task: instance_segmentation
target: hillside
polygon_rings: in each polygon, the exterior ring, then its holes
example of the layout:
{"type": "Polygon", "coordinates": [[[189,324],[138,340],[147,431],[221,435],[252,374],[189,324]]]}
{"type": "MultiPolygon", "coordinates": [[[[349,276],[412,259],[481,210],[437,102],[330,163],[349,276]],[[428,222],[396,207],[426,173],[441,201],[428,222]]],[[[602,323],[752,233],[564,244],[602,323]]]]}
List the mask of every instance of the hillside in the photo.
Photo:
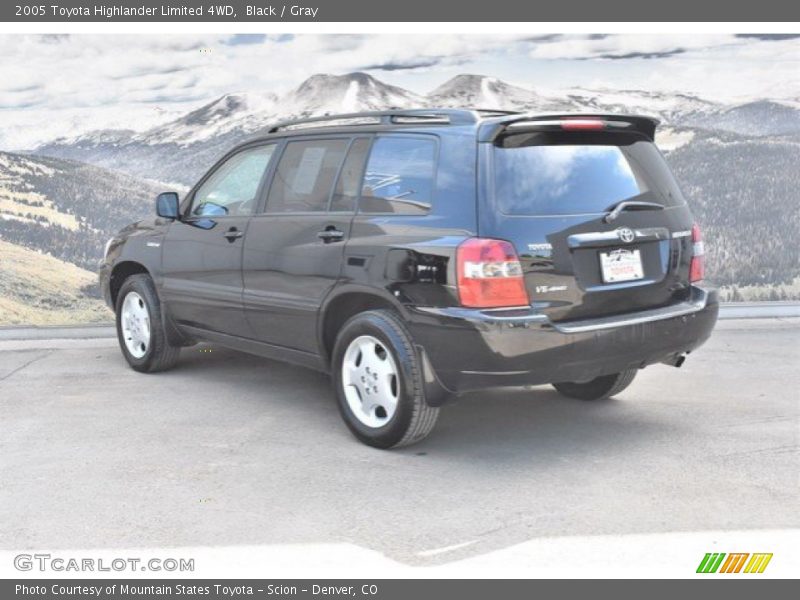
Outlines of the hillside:
{"type": "Polygon", "coordinates": [[[77,323],[109,322],[113,316],[101,300],[85,291],[96,284],[96,274],[69,263],[0,239],[0,325],[61,325],[77,323]]]}
{"type": "Polygon", "coordinates": [[[800,229],[800,202],[797,197],[800,186],[800,135],[771,138],[738,136],[733,134],[700,132],[688,143],[667,154],[667,158],[698,220],[703,226],[706,241],[709,277],[715,284],[746,286],[771,284],[788,286],[800,273],[800,246],[797,242],[797,233],[800,229]]]}
{"type": "Polygon", "coordinates": [[[94,166],[67,160],[0,152],[0,239],[45,253],[85,269],[94,270],[106,241],[118,229],[151,213],[155,197],[163,186],[141,181],[130,176],[94,166]]]}
{"type": "Polygon", "coordinates": [[[800,112],[796,106],[766,100],[762,100],[729,107],[721,107],[715,110],[689,115],[682,121],[686,125],[706,129],[723,131],[758,137],[791,134],[800,134],[800,112]]]}

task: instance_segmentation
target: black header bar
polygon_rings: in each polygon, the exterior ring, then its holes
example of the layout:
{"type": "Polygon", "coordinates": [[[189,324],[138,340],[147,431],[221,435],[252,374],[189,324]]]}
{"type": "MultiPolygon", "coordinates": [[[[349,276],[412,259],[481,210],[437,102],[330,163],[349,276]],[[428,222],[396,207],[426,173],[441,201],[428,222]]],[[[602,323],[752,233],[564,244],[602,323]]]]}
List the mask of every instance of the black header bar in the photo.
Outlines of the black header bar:
{"type": "Polygon", "coordinates": [[[295,3],[281,3],[253,0],[134,0],[130,1],[52,0],[0,2],[0,17],[3,22],[581,22],[786,22],[786,33],[797,32],[800,16],[800,3],[777,0],[714,2],[699,2],[695,0],[674,0],[654,2],[639,0],[562,0],[555,2],[544,0],[494,0],[487,2],[412,0],[302,0],[295,3]]]}
{"type": "Polygon", "coordinates": [[[791,597],[791,581],[720,578],[712,583],[706,580],[629,580],[625,581],[605,580],[415,580],[351,580],[343,579],[319,580],[245,579],[241,580],[165,579],[154,580],[110,579],[81,580],[77,579],[3,580],[0,584],[1,598],[20,600],[177,600],[201,598],[205,600],[365,600],[418,600],[456,598],[467,600],[567,597],[603,595],[625,598],[646,597],[650,600],[671,600],[681,597],[712,594],[731,600],[749,599],[755,596],[791,597]]]}

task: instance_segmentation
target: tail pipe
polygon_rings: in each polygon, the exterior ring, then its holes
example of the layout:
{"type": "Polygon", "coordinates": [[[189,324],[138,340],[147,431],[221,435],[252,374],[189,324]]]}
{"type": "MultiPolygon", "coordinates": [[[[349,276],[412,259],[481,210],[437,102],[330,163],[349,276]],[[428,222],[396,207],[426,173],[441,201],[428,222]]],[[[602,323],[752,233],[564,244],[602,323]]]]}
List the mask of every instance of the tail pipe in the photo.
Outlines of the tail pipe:
{"type": "Polygon", "coordinates": [[[676,353],[672,355],[661,361],[663,363],[678,368],[682,366],[685,361],[687,357],[688,353],[676,353]]]}

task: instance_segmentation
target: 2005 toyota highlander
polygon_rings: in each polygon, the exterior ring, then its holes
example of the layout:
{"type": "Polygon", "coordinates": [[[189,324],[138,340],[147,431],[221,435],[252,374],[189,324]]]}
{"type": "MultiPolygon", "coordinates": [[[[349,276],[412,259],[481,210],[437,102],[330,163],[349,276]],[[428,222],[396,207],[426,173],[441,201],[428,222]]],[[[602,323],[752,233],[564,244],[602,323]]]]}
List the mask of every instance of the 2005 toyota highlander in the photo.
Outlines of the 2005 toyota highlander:
{"type": "Polygon", "coordinates": [[[221,159],[183,199],[168,191],[157,198],[157,217],[128,226],[109,242],[99,275],[104,296],[115,312],[121,351],[132,368],[146,373],[174,367],[181,347],[205,341],[330,372],[343,420],[359,440],[382,449],[413,443],[430,434],[442,403],[465,392],[503,387],[551,384],[564,396],[593,401],[619,393],[629,385],[639,369],[659,362],[677,366],[709,337],[718,315],[717,294],[699,285],[704,276],[703,241],[685,200],[654,141],[656,122],[647,117],[614,115],[529,115],[497,111],[420,109],[332,116],[278,124],[262,137],[238,146],[221,159]]]}

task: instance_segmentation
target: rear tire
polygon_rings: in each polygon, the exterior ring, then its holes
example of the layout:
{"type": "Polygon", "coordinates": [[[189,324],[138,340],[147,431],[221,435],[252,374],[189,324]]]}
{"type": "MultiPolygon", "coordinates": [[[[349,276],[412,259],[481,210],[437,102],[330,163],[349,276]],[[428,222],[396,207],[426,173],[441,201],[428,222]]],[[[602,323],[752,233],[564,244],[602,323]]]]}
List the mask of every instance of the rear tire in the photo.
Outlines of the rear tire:
{"type": "Polygon", "coordinates": [[[339,410],[346,424],[355,437],[365,444],[382,449],[402,447],[419,442],[430,434],[438,418],[439,409],[428,405],[425,398],[420,361],[409,333],[395,314],[387,310],[375,310],[358,314],[345,323],[337,337],[332,358],[332,374],[339,410]]]}
{"type": "Polygon", "coordinates": [[[132,369],[141,372],[157,372],[172,368],[177,361],[180,353],[180,347],[172,346],[169,342],[163,323],[160,303],[152,279],[147,274],[135,274],[126,279],[121,286],[116,303],[116,324],[118,339],[123,355],[132,369]]]}
{"type": "Polygon", "coordinates": [[[601,376],[584,383],[577,383],[565,382],[552,384],[555,389],[563,395],[569,397],[587,401],[600,400],[611,397],[621,392],[631,384],[635,377],[638,369],[631,369],[619,373],[601,376]]]}

